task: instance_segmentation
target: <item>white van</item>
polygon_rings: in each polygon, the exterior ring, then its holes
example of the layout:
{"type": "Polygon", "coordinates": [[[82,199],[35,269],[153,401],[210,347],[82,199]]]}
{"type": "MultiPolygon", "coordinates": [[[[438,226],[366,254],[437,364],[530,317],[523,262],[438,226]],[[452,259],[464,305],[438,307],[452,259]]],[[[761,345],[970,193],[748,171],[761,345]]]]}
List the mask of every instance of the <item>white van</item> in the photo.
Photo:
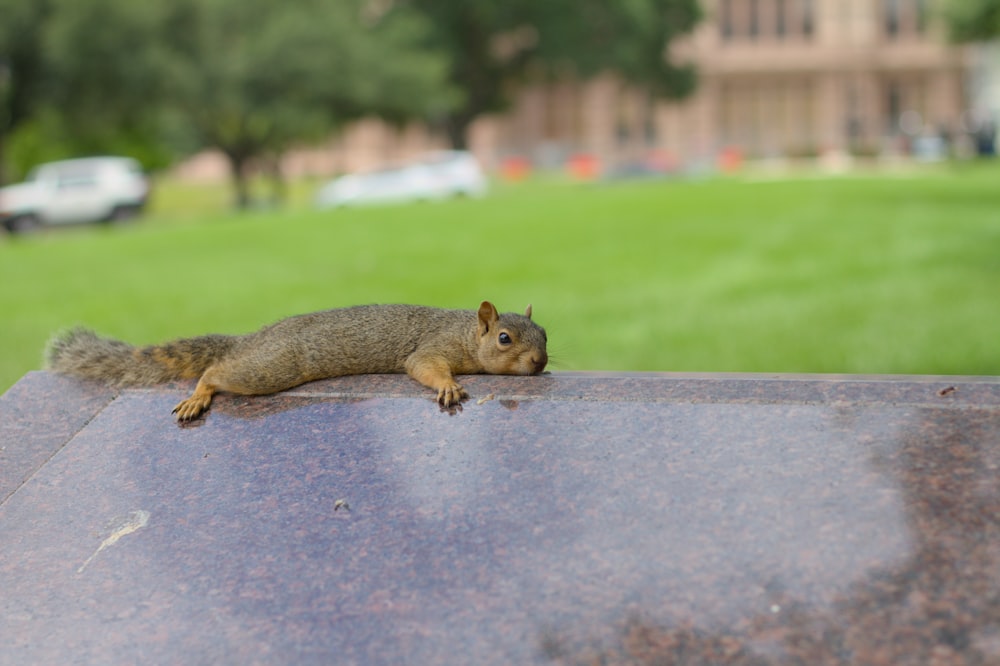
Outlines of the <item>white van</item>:
{"type": "Polygon", "coordinates": [[[0,188],[0,224],[12,233],[26,230],[42,225],[55,225],[124,219],[140,214],[149,196],[149,182],[136,160],[124,157],[92,157],[43,164],[33,168],[24,183],[0,188]]]}

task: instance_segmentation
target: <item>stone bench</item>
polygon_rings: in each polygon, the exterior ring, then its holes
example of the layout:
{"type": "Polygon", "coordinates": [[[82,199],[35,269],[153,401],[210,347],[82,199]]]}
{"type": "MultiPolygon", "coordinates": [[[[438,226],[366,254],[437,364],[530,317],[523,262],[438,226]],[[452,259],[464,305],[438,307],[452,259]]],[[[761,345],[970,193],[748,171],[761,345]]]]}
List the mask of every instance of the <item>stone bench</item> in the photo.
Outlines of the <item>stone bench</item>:
{"type": "Polygon", "coordinates": [[[403,376],[364,376],[316,382],[276,396],[249,398],[220,395],[205,420],[180,428],[169,413],[191,384],[121,391],[34,371],[0,398],[0,663],[525,664],[531,663],[918,664],[1000,663],[1000,378],[558,373],[533,378],[473,376],[462,380],[473,398],[451,413],[438,409],[430,392],[403,376]]]}

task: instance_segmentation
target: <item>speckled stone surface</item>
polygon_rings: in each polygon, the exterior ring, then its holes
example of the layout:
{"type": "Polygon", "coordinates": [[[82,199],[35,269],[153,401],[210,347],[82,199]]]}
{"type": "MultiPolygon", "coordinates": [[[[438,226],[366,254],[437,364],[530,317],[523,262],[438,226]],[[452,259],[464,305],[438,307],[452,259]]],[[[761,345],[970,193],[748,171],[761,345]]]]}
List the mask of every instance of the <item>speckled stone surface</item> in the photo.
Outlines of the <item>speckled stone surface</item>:
{"type": "Polygon", "coordinates": [[[319,382],[262,399],[219,396],[207,418],[188,428],[175,425],[169,413],[191,384],[119,392],[42,373],[31,373],[0,400],[0,663],[369,664],[1000,664],[1000,378],[914,378],[560,373],[538,377],[471,377],[462,381],[473,397],[461,410],[440,411],[429,392],[402,376],[365,376],[319,382]]]}
{"type": "Polygon", "coordinates": [[[96,414],[114,398],[114,392],[97,384],[82,382],[52,374],[32,373],[0,396],[0,503],[11,494],[77,433],[96,414]]]}

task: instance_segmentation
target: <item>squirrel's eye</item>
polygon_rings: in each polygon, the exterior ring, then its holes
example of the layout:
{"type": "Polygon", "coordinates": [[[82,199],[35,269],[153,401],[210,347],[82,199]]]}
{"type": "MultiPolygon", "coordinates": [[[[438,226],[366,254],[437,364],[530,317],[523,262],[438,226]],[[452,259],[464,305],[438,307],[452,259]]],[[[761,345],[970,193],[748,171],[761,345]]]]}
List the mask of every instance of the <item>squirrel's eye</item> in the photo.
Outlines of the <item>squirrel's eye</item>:
{"type": "Polygon", "coordinates": [[[503,345],[509,345],[512,341],[510,335],[506,332],[501,332],[498,337],[499,343],[503,345]]]}

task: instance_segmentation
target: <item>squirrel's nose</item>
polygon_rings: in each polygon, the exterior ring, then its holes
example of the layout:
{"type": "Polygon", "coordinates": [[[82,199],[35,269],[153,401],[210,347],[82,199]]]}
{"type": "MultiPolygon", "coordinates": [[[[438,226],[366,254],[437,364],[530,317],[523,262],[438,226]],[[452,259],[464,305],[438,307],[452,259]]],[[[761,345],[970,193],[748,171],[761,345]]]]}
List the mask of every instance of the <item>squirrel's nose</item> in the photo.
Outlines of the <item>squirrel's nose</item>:
{"type": "Polygon", "coordinates": [[[532,367],[532,374],[537,374],[543,371],[547,363],[548,359],[547,354],[544,352],[538,356],[532,356],[530,360],[532,367]]]}

